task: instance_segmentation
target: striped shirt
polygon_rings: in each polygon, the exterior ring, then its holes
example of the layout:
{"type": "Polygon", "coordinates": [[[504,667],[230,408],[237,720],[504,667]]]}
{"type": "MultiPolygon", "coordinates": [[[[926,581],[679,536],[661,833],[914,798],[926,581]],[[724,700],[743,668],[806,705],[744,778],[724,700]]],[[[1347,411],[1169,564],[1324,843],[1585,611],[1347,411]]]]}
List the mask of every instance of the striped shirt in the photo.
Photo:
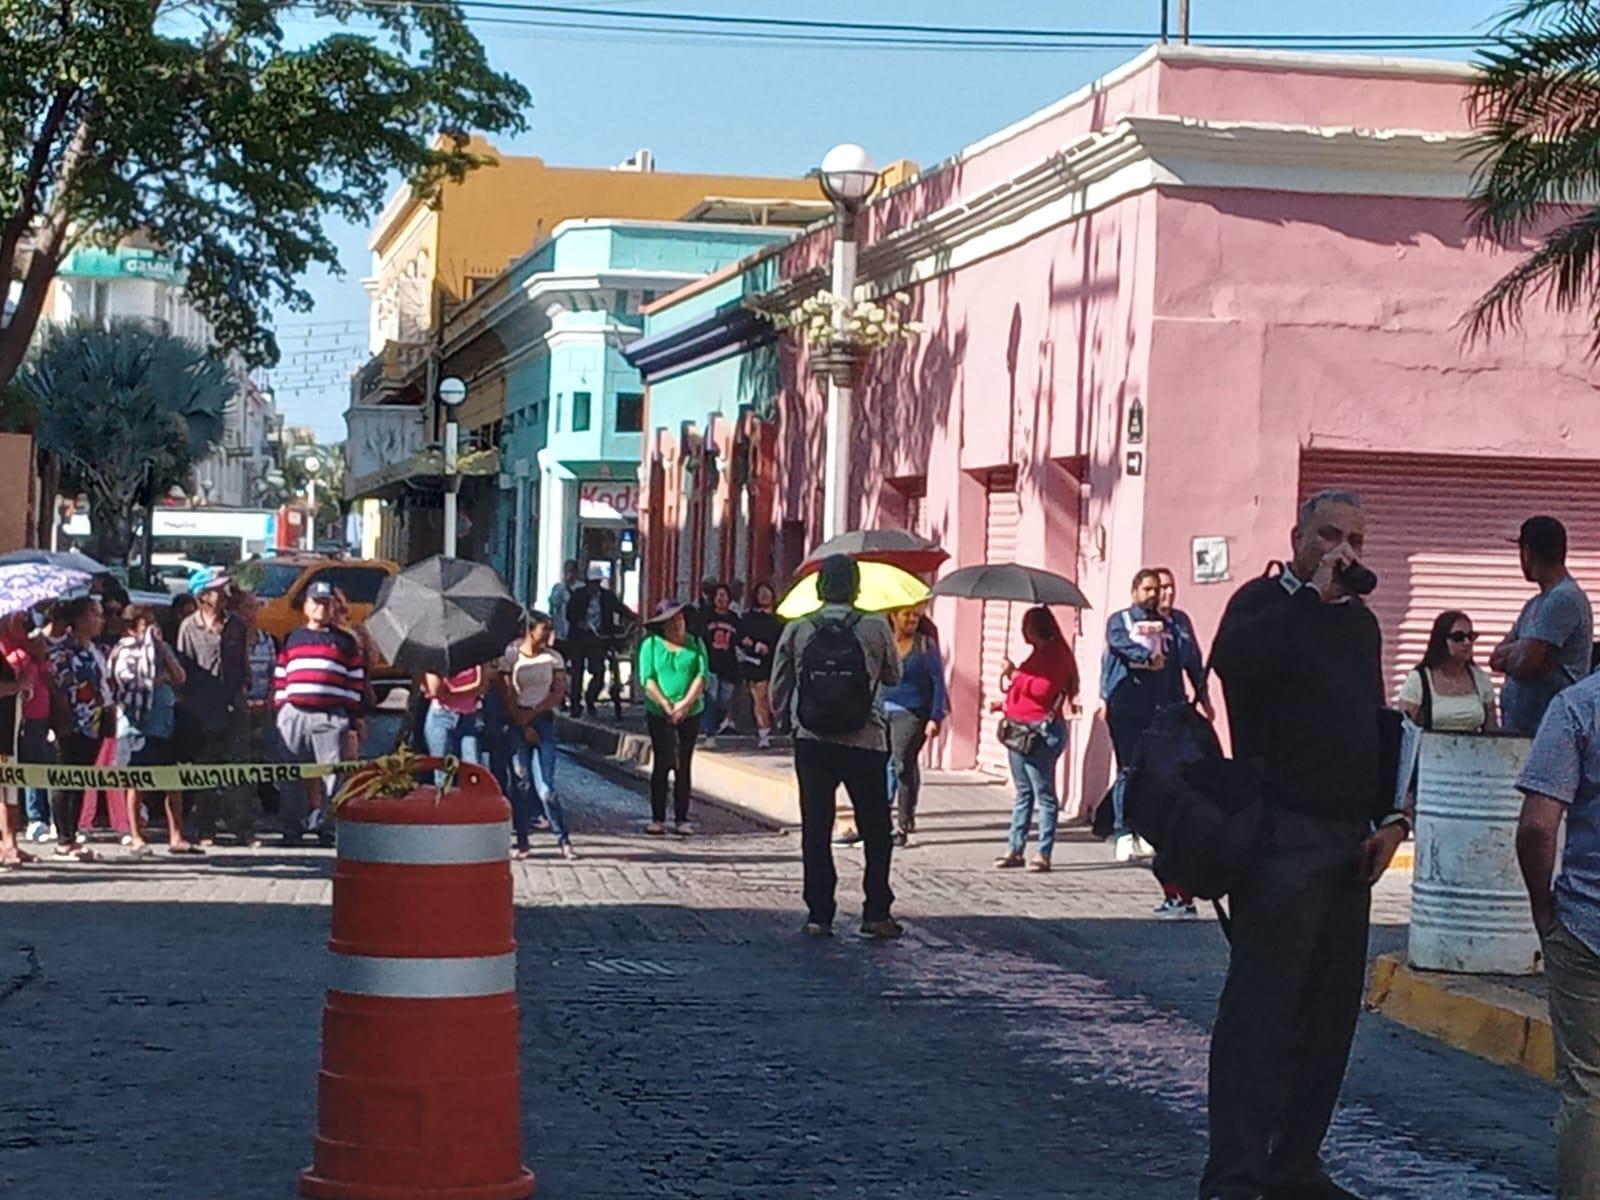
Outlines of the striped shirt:
{"type": "Polygon", "coordinates": [[[319,630],[301,628],[291,632],[277,658],[275,702],[277,706],[291,705],[300,709],[359,713],[362,705],[365,676],[364,656],[356,638],[346,631],[330,628],[319,630]]]}

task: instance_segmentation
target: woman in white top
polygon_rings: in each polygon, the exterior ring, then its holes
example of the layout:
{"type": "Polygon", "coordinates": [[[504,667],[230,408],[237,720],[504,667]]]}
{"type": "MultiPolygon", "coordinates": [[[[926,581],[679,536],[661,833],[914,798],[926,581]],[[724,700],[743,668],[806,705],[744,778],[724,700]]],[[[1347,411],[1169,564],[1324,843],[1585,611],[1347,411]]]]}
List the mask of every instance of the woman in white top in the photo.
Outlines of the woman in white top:
{"type": "Polygon", "coordinates": [[[575,858],[564,819],[564,809],[553,785],[558,749],[555,715],[565,699],[567,688],[565,662],[554,648],[553,618],[542,612],[532,611],[527,614],[524,638],[508,649],[502,664],[501,682],[506,711],[510,716],[512,748],[510,776],[517,858],[530,855],[529,836],[536,794],[543,806],[563,858],[575,858]]]}
{"type": "Polygon", "coordinates": [[[1423,661],[1406,678],[1397,697],[1398,707],[1422,728],[1446,732],[1480,732],[1497,728],[1495,692],[1490,675],[1473,663],[1473,648],[1477,637],[1470,618],[1463,612],[1452,610],[1441,613],[1435,621],[1423,661]]]}

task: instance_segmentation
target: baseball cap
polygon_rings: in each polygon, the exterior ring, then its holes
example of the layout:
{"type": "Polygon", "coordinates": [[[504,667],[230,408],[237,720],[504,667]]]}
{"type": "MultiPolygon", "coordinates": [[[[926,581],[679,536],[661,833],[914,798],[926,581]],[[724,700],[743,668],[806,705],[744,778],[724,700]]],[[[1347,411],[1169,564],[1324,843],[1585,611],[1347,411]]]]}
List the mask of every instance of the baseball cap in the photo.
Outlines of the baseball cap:
{"type": "Polygon", "coordinates": [[[306,595],[308,599],[332,601],[335,597],[335,590],[333,584],[326,580],[316,580],[311,583],[307,590],[306,595]]]}
{"type": "Polygon", "coordinates": [[[1522,524],[1517,538],[1512,539],[1514,543],[1528,548],[1545,559],[1564,559],[1568,545],[1567,532],[1563,523],[1554,517],[1541,515],[1528,518],[1522,524]]]}

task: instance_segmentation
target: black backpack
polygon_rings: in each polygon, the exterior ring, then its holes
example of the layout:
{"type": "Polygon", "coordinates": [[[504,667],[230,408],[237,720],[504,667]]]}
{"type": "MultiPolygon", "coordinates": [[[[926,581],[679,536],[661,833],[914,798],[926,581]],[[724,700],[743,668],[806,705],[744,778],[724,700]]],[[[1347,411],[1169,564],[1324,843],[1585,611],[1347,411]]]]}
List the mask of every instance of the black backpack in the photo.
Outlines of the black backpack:
{"type": "Polygon", "coordinates": [[[798,666],[798,724],[815,735],[838,735],[858,732],[866,727],[872,715],[875,689],[868,671],[866,653],[856,632],[862,614],[853,611],[847,615],[815,618],[811,622],[813,630],[801,653],[798,666]]]}

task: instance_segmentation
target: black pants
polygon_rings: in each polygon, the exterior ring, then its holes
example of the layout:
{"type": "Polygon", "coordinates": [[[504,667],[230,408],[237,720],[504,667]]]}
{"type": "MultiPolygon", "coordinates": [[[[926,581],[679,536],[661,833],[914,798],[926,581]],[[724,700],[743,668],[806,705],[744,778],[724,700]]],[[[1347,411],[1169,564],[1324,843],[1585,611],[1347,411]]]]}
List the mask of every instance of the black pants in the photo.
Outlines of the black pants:
{"type": "Polygon", "coordinates": [[[568,648],[571,678],[570,705],[574,715],[579,711],[581,699],[590,710],[595,708],[605,685],[607,673],[606,646],[605,640],[591,633],[575,633],[569,641],[568,648]],[[586,692],[584,681],[586,671],[590,674],[586,692]]]}
{"type": "Polygon", "coordinates": [[[837,876],[833,861],[832,840],[838,787],[843,784],[851,800],[857,829],[863,840],[865,859],[863,921],[887,919],[894,899],[889,880],[892,850],[887,784],[888,752],[800,738],[795,741],[795,764],[801,803],[804,895],[809,921],[831,926],[835,915],[837,876]]]}
{"type": "Polygon", "coordinates": [[[1245,882],[1230,894],[1233,921],[1230,965],[1213,1031],[1210,1061],[1210,1149],[1200,1193],[1203,1200],[1255,1196],[1321,1179],[1320,1147],[1336,1105],[1361,1005],[1366,964],[1371,887],[1356,876],[1365,824],[1324,820],[1275,808],[1269,811],[1261,851],[1245,882]]]}
{"type": "Polygon", "coordinates": [[[672,777],[674,820],[679,823],[688,822],[690,809],[692,756],[699,731],[699,719],[687,716],[675,725],[664,717],[652,713],[647,715],[647,723],[652,745],[652,768],[650,794],[653,821],[662,822],[666,819],[669,773],[672,777]]]}
{"type": "Polygon", "coordinates": [[[919,757],[926,740],[927,717],[900,709],[888,712],[890,757],[890,768],[893,772],[896,784],[897,827],[902,832],[910,832],[914,827],[921,780],[919,757]]]}
{"type": "MultiPolygon", "coordinates": [[[[83,789],[52,791],[50,798],[51,816],[59,844],[68,845],[77,841],[83,803],[83,789]]],[[[58,752],[61,764],[74,766],[94,766],[99,750],[99,741],[74,732],[59,741],[58,752]]]]}

